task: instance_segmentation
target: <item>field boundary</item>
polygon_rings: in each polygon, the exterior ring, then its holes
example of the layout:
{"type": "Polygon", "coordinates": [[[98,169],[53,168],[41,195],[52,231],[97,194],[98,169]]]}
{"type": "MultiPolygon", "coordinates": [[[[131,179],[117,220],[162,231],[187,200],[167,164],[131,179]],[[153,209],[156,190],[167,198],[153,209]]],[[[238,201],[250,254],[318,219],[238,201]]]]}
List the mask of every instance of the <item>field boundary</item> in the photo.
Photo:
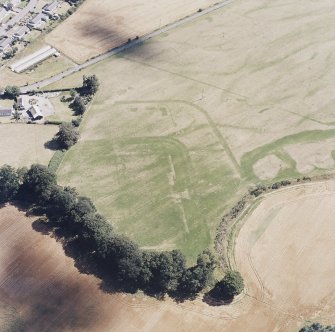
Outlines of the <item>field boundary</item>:
{"type": "Polygon", "coordinates": [[[236,239],[248,216],[269,196],[281,193],[281,192],[293,190],[299,188],[307,187],[328,182],[335,179],[335,173],[313,177],[301,182],[292,182],[291,184],[281,188],[275,189],[270,185],[267,191],[257,196],[252,195],[250,192],[244,195],[232,208],[229,213],[224,216],[223,217],[217,229],[217,234],[215,240],[215,248],[218,255],[223,261],[221,265],[223,269],[227,268],[232,270],[236,269],[235,254],[235,247],[236,239]]]}

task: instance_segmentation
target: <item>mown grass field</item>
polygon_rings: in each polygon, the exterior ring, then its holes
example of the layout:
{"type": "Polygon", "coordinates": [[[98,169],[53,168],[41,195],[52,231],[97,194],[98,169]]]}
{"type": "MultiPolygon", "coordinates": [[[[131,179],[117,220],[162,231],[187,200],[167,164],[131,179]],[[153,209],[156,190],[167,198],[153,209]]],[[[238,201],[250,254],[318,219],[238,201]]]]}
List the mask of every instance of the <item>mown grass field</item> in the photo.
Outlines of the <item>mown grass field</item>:
{"type": "Polygon", "coordinates": [[[229,200],[230,193],[236,190],[238,182],[226,156],[222,155],[221,146],[206,119],[198,110],[188,104],[178,103],[149,103],[114,104],[112,118],[109,118],[111,105],[104,105],[92,110],[97,112],[94,118],[87,116],[82,128],[82,140],[66,154],[58,174],[63,184],[69,183],[93,199],[101,212],[113,222],[119,231],[127,234],[138,241],[143,246],[150,248],[168,249],[181,248],[192,259],[200,249],[210,245],[216,222],[222,212],[223,202],[229,200]]]}
{"type": "Polygon", "coordinates": [[[81,141],[66,154],[57,173],[62,183],[76,186],[82,194],[92,197],[101,212],[106,215],[119,231],[128,235],[144,247],[166,249],[181,248],[191,260],[202,249],[213,244],[216,227],[221,217],[250,185],[260,182],[270,183],[284,178],[324,173],[334,170],[335,116],[333,111],[335,76],[333,45],[335,38],[335,29],[330,28],[335,17],[335,7],[331,1],[318,2],[308,1],[304,2],[286,1],[280,4],[263,0],[259,2],[237,1],[225,8],[152,40],[144,44],[74,75],[51,87],[65,87],[80,86],[82,74],[96,74],[101,82],[101,87],[81,127],[81,141]]]}
{"type": "Polygon", "coordinates": [[[2,146],[0,150],[0,155],[1,165],[8,164],[16,167],[29,166],[34,163],[38,163],[47,165],[54,152],[43,145],[51,140],[58,131],[58,126],[54,126],[18,124],[0,124],[0,132],[2,135],[2,146]]]}

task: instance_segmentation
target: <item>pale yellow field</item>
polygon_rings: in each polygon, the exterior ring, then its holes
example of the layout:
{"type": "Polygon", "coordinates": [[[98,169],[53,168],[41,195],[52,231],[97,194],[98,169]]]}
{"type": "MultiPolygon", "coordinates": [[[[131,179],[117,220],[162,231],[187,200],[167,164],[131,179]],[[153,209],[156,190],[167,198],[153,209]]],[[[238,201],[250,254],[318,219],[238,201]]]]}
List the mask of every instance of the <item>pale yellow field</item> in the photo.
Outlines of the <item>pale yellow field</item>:
{"type": "Polygon", "coordinates": [[[58,130],[57,126],[17,124],[0,124],[0,131],[2,139],[2,145],[0,151],[0,158],[1,164],[8,164],[16,167],[21,166],[28,166],[34,163],[39,163],[47,165],[52,156],[54,151],[45,148],[44,144],[50,140],[51,140],[58,130]]]}
{"type": "Polygon", "coordinates": [[[178,248],[194,259],[197,251],[212,245],[219,220],[250,186],[264,181],[272,183],[284,179],[316,175],[334,170],[335,115],[333,110],[335,83],[334,30],[335,8],[333,1],[266,1],[249,1],[239,0],[222,9],[205,16],[78,73],[52,86],[65,87],[80,86],[84,74],[96,74],[101,82],[100,88],[81,126],[81,140],[65,156],[58,172],[61,183],[76,186],[81,194],[91,196],[98,208],[119,231],[128,235],[142,246],[152,248],[178,248]]]}
{"type": "Polygon", "coordinates": [[[335,209],[335,181],[324,182],[302,185],[268,194],[245,221],[236,240],[235,255],[235,264],[242,274],[246,283],[246,296],[241,301],[240,314],[236,322],[227,325],[227,331],[243,331],[243,326],[248,326],[248,331],[298,331],[298,326],[309,320],[315,320],[326,323],[333,323],[333,318],[335,314],[335,304],[334,300],[335,286],[333,278],[335,271],[335,254],[334,241],[335,223],[334,219],[335,209]]]}
{"type": "Polygon", "coordinates": [[[46,37],[46,41],[72,59],[77,62],[82,62],[94,56],[98,55],[124,43],[130,38],[143,35],[195,12],[200,8],[205,8],[218,2],[214,0],[185,0],[181,1],[151,0],[142,1],[138,0],[128,0],[124,1],[112,0],[87,0],[74,15],[73,15],[46,37]]]}

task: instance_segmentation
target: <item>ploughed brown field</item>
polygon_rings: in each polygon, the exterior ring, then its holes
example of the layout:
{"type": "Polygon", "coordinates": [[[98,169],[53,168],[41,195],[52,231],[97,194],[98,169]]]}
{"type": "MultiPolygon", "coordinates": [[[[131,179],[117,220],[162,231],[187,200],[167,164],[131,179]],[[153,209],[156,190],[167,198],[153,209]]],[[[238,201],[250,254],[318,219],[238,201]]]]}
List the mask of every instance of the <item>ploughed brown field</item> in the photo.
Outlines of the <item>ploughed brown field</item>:
{"type": "Polygon", "coordinates": [[[36,217],[28,217],[12,205],[0,209],[0,331],[22,328],[26,331],[225,331],[274,331],[296,331],[309,318],[330,324],[335,314],[335,286],[333,279],[335,272],[334,222],[335,206],[335,181],[328,181],[289,188],[267,195],[246,219],[236,241],[235,261],[246,282],[246,292],[230,305],[222,306],[211,306],[200,300],[176,304],[170,300],[160,301],[141,295],[110,294],[101,289],[100,282],[97,278],[79,272],[71,258],[66,256],[61,244],[51,237],[36,221],[36,217]]]}
{"type": "Polygon", "coordinates": [[[74,261],[65,255],[61,243],[52,238],[39,225],[34,217],[26,217],[25,213],[12,206],[6,206],[0,210],[0,331],[18,331],[22,330],[34,332],[39,331],[100,331],[205,331],[207,327],[213,330],[217,330],[223,318],[220,314],[211,312],[211,308],[199,301],[178,306],[169,300],[162,302],[140,295],[108,294],[100,289],[100,281],[95,277],[80,273],[74,265],[74,261]]]}
{"type": "Polygon", "coordinates": [[[73,60],[77,62],[82,62],[94,56],[98,55],[124,43],[130,38],[134,38],[146,34],[195,12],[200,8],[205,8],[218,2],[214,0],[186,0],[180,1],[172,0],[148,0],[144,1],[134,0],[118,1],[120,0],[87,0],[79,9],[76,13],[69,18],[46,37],[46,42],[52,45],[73,60]]]}

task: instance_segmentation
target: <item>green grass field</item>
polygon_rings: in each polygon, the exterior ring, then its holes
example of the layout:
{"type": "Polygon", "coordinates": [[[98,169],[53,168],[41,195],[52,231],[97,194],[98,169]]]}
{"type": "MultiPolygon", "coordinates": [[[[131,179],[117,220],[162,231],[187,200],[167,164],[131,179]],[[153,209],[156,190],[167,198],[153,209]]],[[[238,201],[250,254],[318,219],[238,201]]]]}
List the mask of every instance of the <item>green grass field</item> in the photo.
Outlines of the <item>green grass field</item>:
{"type": "Polygon", "coordinates": [[[94,200],[100,211],[110,219],[119,231],[127,234],[141,245],[148,248],[170,249],[179,248],[190,258],[194,258],[201,249],[211,246],[214,229],[231,194],[237,190],[239,181],[236,177],[227,157],[222,156],[221,146],[206,118],[199,115],[196,109],[182,103],[134,103],[95,107],[90,110],[81,128],[83,139],[67,153],[61,165],[59,172],[62,183],[70,183],[94,200]],[[123,126],[125,121],[129,124],[128,128],[123,126]],[[207,141],[202,141],[201,137],[208,137],[207,141]],[[125,128],[121,132],[116,128],[125,128]]]}
{"type": "Polygon", "coordinates": [[[203,248],[212,246],[216,228],[222,216],[251,185],[264,181],[269,183],[288,178],[334,171],[335,118],[332,106],[335,70],[333,64],[332,49],[328,47],[329,40],[335,39],[335,32],[328,29],[332,16],[322,17],[320,13],[335,13],[333,8],[318,4],[318,14],[314,14],[316,3],[309,0],[304,7],[292,1],[279,8],[264,1],[261,7],[252,2],[235,3],[213,14],[206,16],[108,60],[80,72],[50,87],[72,87],[81,85],[82,74],[96,74],[101,82],[101,87],[82,123],[80,142],[66,153],[58,171],[61,183],[78,187],[80,193],[92,197],[100,212],[104,213],[119,232],[125,233],[145,248],[168,249],[179,248],[192,260],[203,248]],[[294,20],[289,19],[294,12],[294,20]]]}

